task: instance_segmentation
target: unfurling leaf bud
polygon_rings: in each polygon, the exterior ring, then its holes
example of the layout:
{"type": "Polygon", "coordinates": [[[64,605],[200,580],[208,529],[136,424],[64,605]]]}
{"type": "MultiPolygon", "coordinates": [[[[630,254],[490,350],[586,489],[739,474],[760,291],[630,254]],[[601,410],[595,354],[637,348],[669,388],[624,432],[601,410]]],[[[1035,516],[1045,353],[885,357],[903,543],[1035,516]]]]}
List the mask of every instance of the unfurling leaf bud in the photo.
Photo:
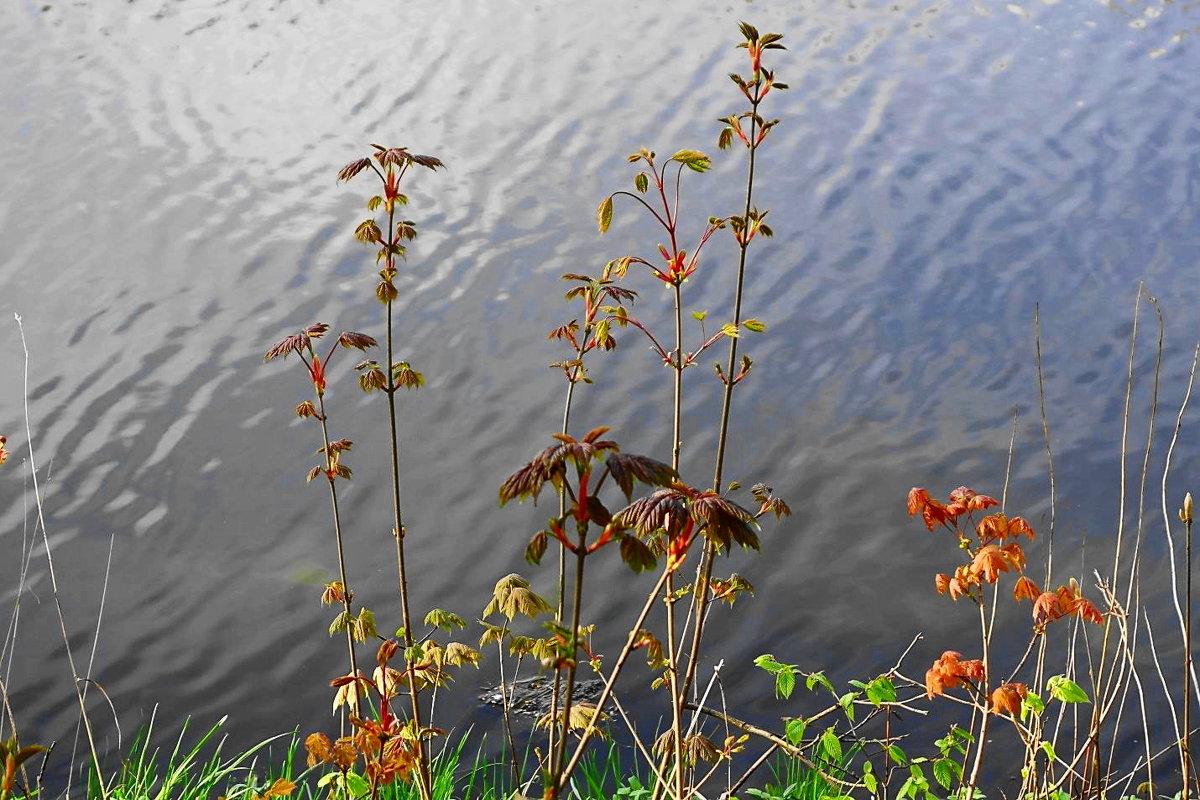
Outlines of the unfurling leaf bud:
{"type": "Polygon", "coordinates": [[[1190,526],[1193,520],[1193,501],[1191,493],[1189,491],[1185,496],[1183,504],[1179,511],[1179,516],[1182,522],[1190,526]]]}

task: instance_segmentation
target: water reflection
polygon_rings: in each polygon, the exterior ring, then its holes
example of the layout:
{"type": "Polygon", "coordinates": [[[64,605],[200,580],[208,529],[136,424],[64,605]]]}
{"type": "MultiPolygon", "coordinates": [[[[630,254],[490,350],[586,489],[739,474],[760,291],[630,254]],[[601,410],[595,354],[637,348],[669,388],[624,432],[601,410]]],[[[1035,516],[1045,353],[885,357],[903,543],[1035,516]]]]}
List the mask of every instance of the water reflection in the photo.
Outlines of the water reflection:
{"type": "MultiPolygon", "coordinates": [[[[32,343],[31,408],[51,527],[69,578],[68,607],[80,646],[88,644],[109,534],[117,548],[96,673],[131,727],[158,702],[161,717],[234,715],[235,740],[325,723],[326,689],[308,676],[336,671],[339,651],[324,641],[312,580],[332,565],[323,496],[302,485],[312,432],[290,422],[297,376],[260,366],[261,352],[283,332],[318,319],[356,330],[379,327],[368,254],[348,235],[363,212],[357,188],[335,185],[336,170],[377,139],[440,155],[451,169],[413,184],[411,212],[424,228],[400,281],[404,351],[430,379],[429,389],[404,401],[407,480],[420,606],[451,596],[461,614],[481,605],[498,573],[524,567],[520,550],[544,509],[495,509],[492,489],[555,429],[561,387],[547,364],[562,355],[542,337],[567,317],[557,277],[655,243],[627,216],[602,240],[591,228],[596,199],[628,180],[622,156],[639,148],[713,147],[717,118],[737,106],[724,75],[737,65],[730,43],[739,16],[789,36],[779,72],[793,87],[770,112],[784,119],[769,150],[761,198],[779,236],[764,248],[747,303],[771,328],[750,346],[759,368],[739,399],[729,477],[770,482],[798,513],[766,534],[768,557],[730,559],[760,590],[754,606],[717,622],[731,698],[767,719],[782,713],[746,664],[763,649],[849,677],[881,669],[920,630],[928,636],[914,663],[964,632],[926,585],[944,553],[901,515],[904,494],[915,481],[943,491],[962,482],[999,492],[1015,407],[1019,422],[1010,502],[1044,525],[1048,504],[1032,366],[1031,315],[1040,301],[1066,563],[1104,545],[1112,527],[1124,366],[1136,280],[1146,277],[1168,317],[1163,402],[1177,403],[1195,337],[1197,229],[1197,138],[1194,4],[844,2],[619,4],[600,16],[566,5],[430,3],[352,14],[338,4],[134,2],[117,9],[54,2],[8,11],[11,45],[1,84],[0,299],[24,316],[32,343]]],[[[348,386],[335,389],[337,429],[355,441],[351,562],[380,616],[390,613],[391,572],[375,565],[389,525],[374,407],[348,386]]],[[[657,364],[634,343],[595,372],[605,391],[584,391],[577,416],[652,454],[666,448],[665,395],[657,364]]],[[[66,691],[44,692],[43,665],[59,663],[47,603],[29,602],[12,686],[33,730],[60,737],[74,715],[66,691]]],[[[719,401],[704,376],[690,377],[699,393],[689,406],[685,475],[708,475],[719,401]]],[[[689,207],[699,219],[737,207],[739,164],[727,158],[690,184],[689,207]]],[[[29,494],[18,469],[6,469],[0,540],[6,549],[27,529],[29,494]]],[[[694,305],[719,316],[729,279],[713,271],[690,284],[694,305]]],[[[21,464],[19,383],[10,377],[0,421],[21,464]]],[[[438,700],[450,724],[475,718],[470,690],[438,700]]],[[[630,612],[617,597],[598,597],[588,613],[614,628],[630,612]]],[[[19,348],[0,348],[0,375],[21,375],[19,348]]],[[[1186,441],[1175,458],[1185,476],[1195,460],[1186,441]]],[[[31,590],[44,602],[48,588],[40,571],[31,590]]],[[[713,269],[729,264],[730,252],[713,250],[713,269]]],[[[647,315],[660,297],[643,282],[647,315]]],[[[614,565],[604,580],[633,581],[614,565]]]]}

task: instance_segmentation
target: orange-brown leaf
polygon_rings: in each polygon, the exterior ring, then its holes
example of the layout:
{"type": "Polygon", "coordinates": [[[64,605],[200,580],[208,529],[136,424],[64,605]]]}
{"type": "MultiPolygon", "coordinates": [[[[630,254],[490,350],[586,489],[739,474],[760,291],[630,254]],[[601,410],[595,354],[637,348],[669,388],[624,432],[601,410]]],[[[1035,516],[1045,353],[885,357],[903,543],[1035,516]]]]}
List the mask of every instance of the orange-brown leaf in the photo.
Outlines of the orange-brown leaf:
{"type": "Polygon", "coordinates": [[[1035,601],[1042,592],[1035,583],[1027,577],[1021,576],[1016,582],[1014,586],[1013,593],[1014,600],[1019,601],[1025,599],[1035,601]]]}
{"type": "Polygon", "coordinates": [[[1015,538],[1020,535],[1025,535],[1031,540],[1035,538],[1035,534],[1033,529],[1028,522],[1028,521],[1021,517],[1014,517],[1009,521],[1008,532],[1009,536],[1015,538]]]}
{"type": "Polygon", "coordinates": [[[991,497],[986,495],[975,495],[968,500],[966,504],[969,511],[982,510],[991,507],[999,505],[998,501],[991,497]]]}
{"type": "Polygon", "coordinates": [[[908,516],[914,516],[924,510],[925,506],[930,502],[931,498],[927,491],[923,488],[917,487],[913,487],[908,494],[907,503],[908,516]]]}
{"type": "Polygon", "coordinates": [[[976,554],[971,565],[973,571],[989,583],[995,583],[1000,573],[1010,570],[1010,561],[997,545],[987,545],[979,550],[976,554]]]}
{"type": "Polygon", "coordinates": [[[1013,716],[1019,716],[1022,701],[1027,693],[1027,689],[1023,684],[1011,683],[1005,683],[995,689],[991,695],[991,709],[993,713],[998,714],[1007,713],[1013,716]]]}

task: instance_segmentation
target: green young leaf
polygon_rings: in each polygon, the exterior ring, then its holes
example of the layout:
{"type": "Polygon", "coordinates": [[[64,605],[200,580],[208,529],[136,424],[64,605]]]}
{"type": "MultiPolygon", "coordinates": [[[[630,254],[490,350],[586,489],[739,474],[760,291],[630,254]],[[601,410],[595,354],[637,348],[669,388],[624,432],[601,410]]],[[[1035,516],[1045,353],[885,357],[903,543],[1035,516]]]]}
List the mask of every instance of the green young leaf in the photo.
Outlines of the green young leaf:
{"type": "Polygon", "coordinates": [[[887,753],[889,758],[895,763],[902,766],[908,762],[907,755],[899,745],[892,744],[887,746],[887,753]]]}
{"type": "Polygon", "coordinates": [[[753,661],[754,665],[766,671],[771,674],[777,674],[788,666],[777,661],[772,654],[763,654],[756,657],[753,661]]]}
{"type": "Polygon", "coordinates": [[[1023,722],[1028,712],[1039,715],[1045,711],[1045,702],[1036,694],[1032,692],[1028,692],[1022,702],[1022,712],[1021,717],[1023,722]]]}
{"type": "Polygon", "coordinates": [[[1051,676],[1047,681],[1047,687],[1051,696],[1065,703],[1086,703],[1091,701],[1083,689],[1063,675],[1051,676]]]}
{"type": "Polygon", "coordinates": [[[807,721],[801,718],[789,719],[785,724],[785,736],[790,743],[799,746],[802,740],[807,726],[807,721]]]}
{"type": "Polygon", "coordinates": [[[672,160],[683,164],[693,171],[700,172],[705,172],[711,164],[711,159],[705,154],[699,151],[685,149],[677,152],[672,156],[672,160]]]}
{"type": "Polygon", "coordinates": [[[1050,741],[1043,741],[1038,745],[1046,755],[1048,759],[1052,761],[1057,758],[1055,750],[1050,741]]]}
{"type": "Polygon", "coordinates": [[[362,608],[353,622],[352,631],[352,635],[355,640],[361,642],[365,642],[370,639],[378,637],[375,618],[373,612],[366,608],[362,608]]]}
{"type": "Polygon", "coordinates": [[[796,683],[795,671],[789,670],[779,672],[776,676],[775,687],[776,696],[781,699],[789,699],[794,690],[796,683]]]}
{"type": "Polygon", "coordinates": [[[854,701],[859,696],[859,692],[852,691],[841,695],[838,699],[838,704],[843,708],[844,712],[849,720],[853,721],[855,716],[854,701]]]}
{"type": "Polygon", "coordinates": [[[346,786],[351,796],[360,797],[365,797],[371,792],[371,785],[364,777],[353,771],[349,771],[345,773],[346,786]]]}
{"type": "Polygon", "coordinates": [[[895,702],[897,698],[897,694],[896,689],[892,681],[887,676],[879,676],[866,684],[864,688],[867,699],[873,704],[877,706],[883,703],[888,703],[895,702]]]}
{"type": "Polygon", "coordinates": [[[807,674],[806,683],[806,687],[810,692],[818,685],[823,687],[832,693],[835,690],[832,684],[824,674],[823,672],[818,671],[807,674]]]}
{"type": "Polygon", "coordinates": [[[756,333],[761,333],[765,331],[766,327],[764,323],[757,319],[752,318],[742,321],[742,327],[751,332],[756,333]]]}
{"type": "Polygon", "coordinates": [[[822,735],[819,741],[821,752],[826,760],[836,763],[840,762],[843,758],[843,752],[842,743],[833,728],[829,728],[822,735]]]}
{"type": "Polygon", "coordinates": [[[947,758],[943,758],[933,762],[933,771],[934,777],[938,784],[944,789],[948,790],[952,784],[961,778],[961,766],[954,760],[947,758]]]}
{"type": "Polygon", "coordinates": [[[644,172],[639,172],[635,177],[634,181],[636,190],[641,193],[645,193],[648,188],[648,175],[644,172]]]}
{"type": "Polygon", "coordinates": [[[336,616],[330,625],[328,630],[330,637],[339,632],[343,631],[349,626],[351,619],[351,614],[344,610],[336,616]]]}
{"type": "Polygon", "coordinates": [[[452,632],[454,628],[465,629],[467,624],[463,618],[456,614],[438,608],[434,608],[428,612],[424,619],[424,624],[430,626],[444,629],[448,632],[452,632]]]}
{"type": "Polygon", "coordinates": [[[601,234],[606,233],[611,224],[613,212],[613,199],[611,195],[604,199],[598,207],[597,214],[598,227],[601,234]]]}
{"type": "Polygon", "coordinates": [[[702,321],[706,318],[708,311],[697,311],[692,313],[692,317],[698,321],[702,321]]]}
{"type": "Polygon", "coordinates": [[[878,784],[876,776],[873,774],[870,762],[864,762],[863,767],[862,782],[870,794],[875,795],[877,791],[878,784]]]}

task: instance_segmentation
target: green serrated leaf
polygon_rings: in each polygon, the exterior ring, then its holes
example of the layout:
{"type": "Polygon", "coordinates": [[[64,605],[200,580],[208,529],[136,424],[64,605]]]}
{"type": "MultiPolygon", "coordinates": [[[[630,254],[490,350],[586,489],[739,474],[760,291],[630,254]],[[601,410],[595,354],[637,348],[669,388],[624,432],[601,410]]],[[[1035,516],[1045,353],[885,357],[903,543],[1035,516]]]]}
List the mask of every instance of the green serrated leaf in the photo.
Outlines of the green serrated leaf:
{"type": "Polygon", "coordinates": [[[830,728],[825,731],[820,738],[819,742],[822,753],[826,759],[835,763],[839,763],[843,758],[843,751],[842,744],[834,729],[830,728]]]}
{"type": "Polygon", "coordinates": [[[935,781],[944,789],[948,790],[952,784],[958,780],[961,776],[961,768],[959,764],[953,760],[948,758],[943,758],[933,762],[933,772],[935,781]]]}
{"type": "Polygon", "coordinates": [[[853,691],[841,695],[838,699],[838,704],[842,707],[844,712],[849,720],[853,721],[855,716],[854,701],[859,696],[859,692],[853,691]]]}
{"type": "Polygon", "coordinates": [[[1062,675],[1051,676],[1047,681],[1047,688],[1053,697],[1065,703],[1086,703],[1091,701],[1086,692],[1074,682],[1062,675]]]}
{"type": "Polygon", "coordinates": [[[362,776],[355,772],[346,772],[345,775],[346,786],[352,796],[361,797],[367,796],[371,792],[371,787],[368,781],[362,776]]]}
{"type": "Polygon", "coordinates": [[[867,699],[873,704],[878,706],[883,703],[888,703],[895,702],[897,698],[897,692],[893,682],[887,676],[880,676],[867,683],[864,689],[867,699]]]}
{"type": "Polygon", "coordinates": [[[775,689],[777,697],[781,699],[789,699],[794,690],[796,683],[795,673],[790,668],[780,672],[776,676],[775,689]]]}
{"type": "Polygon", "coordinates": [[[785,736],[790,743],[794,745],[799,745],[803,738],[807,725],[807,720],[797,718],[789,720],[785,723],[785,736]]]}
{"type": "Polygon", "coordinates": [[[777,661],[772,654],[762,654],[753,659],[753,664],[766,671],[772,674],[777,674],[787,666],[777,661]]]}
{"type": "Polygon", "coordinates": [[[870,762],[866,762],[863,766],[864,771],[862,777],[863,784],[869,793],[873,795],[877,793],[878,782],[876,777],[873,773],[869,771],[870,762]]]}
{"type": "Polygon", "coordinates": [[[339,632],[343,631],[348,627],[351,617],[349,613],[344,610],[337,615],[331,623],[328,630],[329,635],[332,636],[339,632]]]}
{"type": "Polygon", "coordinates": [[[699,151],[684,149],[676,152],[670,159],[683,164],[694,171],[701,172],[706,171],[711,163],[711,159],[705,154],[699,151]]]}
{"type": "Polygon", "coordinates": [[[448,632],[452,632],[454,628],[465,629],[467,624],[463,618],[456,614],[442,609],[434,608],[428,612],[424,619],[424,623],[429,626],[441,628],[448,632]]]}
{"type": "Polygon", "coordinates": [[[806,687],[809,691],[813,690],[815,686],[821,686],[833,693],[834,689],[832,684],[824,674],[823,672],[817,672],[809,673],[806,679],[806,687]]]}

